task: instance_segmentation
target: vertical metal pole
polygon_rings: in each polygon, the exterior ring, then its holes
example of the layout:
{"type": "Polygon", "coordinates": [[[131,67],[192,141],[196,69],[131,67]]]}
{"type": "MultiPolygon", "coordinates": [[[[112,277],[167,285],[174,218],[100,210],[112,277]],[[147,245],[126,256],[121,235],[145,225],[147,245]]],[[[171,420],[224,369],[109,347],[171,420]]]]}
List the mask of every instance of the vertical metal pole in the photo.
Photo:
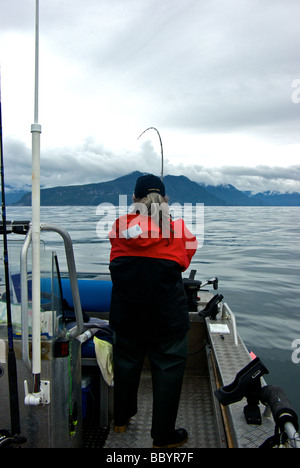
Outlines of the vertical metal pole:
{"type": "Polygon", "coordinates": [[[41,127],[38,122],[38,95],[39,73],[39,0],[36,0],[35,42],[35,91],[34,114],[34,123],[31,127],[32,139],[32,312],[33,316],[32,329],[32,372],[34,376],[34,393],[40,392],[41,353],[41,331],[40,308],[41,299],[40,296],[40,141],[41,127]]]}

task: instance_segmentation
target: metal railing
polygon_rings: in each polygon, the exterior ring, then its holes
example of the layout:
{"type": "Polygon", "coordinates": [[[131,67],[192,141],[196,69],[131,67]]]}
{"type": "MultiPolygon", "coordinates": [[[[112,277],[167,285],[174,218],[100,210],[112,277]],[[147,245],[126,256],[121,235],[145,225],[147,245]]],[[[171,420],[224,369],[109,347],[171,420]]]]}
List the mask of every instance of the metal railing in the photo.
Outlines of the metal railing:
{"type": "MultiPolygon", "coordinates": [[[[76,322],[76,326],[69,331],[69,336],[74,339],[84,331],[84,325],[80,298],[77,280],[75,261],[72,242],[71,238],[68,232],[60,226],[52,224],[41,224],[40,231],[49,231],[58,233],[62,238],[64,242],[66,256],[68,268],[76,322]]],[[[21,252],[20,262],[21,264],[21,304],[22,326],[22,357],[23,361],[30,370],[31,364],[29,354],[28,316],[28,290],[27,257],[28,251],[32,238],[32,231],[30,227],[27,233],[21,252]]]]}

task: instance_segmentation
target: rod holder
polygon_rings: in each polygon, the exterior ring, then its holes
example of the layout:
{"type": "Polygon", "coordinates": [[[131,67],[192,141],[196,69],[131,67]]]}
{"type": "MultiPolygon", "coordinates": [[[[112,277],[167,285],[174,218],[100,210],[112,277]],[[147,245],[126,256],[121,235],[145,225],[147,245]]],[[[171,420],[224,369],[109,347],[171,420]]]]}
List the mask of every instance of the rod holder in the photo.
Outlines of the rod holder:
{"type": "Polygon", "coordinates": [[[40,383],[40,391],[36,393],[29,393],[28,390],[28,384],[26,379],[24,382],[24,390],[25,394],[24,403],[25,405],[30,406],[46,405],[50,404],[50,381],[46,381],[42,380],[40,383]]]}

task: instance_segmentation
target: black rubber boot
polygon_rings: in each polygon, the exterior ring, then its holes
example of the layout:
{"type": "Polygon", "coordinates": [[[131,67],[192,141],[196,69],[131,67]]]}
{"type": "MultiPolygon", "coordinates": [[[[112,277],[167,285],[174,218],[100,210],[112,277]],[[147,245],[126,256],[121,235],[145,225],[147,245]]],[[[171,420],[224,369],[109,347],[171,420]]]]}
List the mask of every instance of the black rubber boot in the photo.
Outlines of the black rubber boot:
{"type": "Polygon", "coordinates": [[[153,448],[170,448],[179,447],[186,443],[188,438],[188,434],[186,430],[182,428],[179,429],[175,430],[174,431],[173,433],[168,439],[164,440],[154,440],[153,443],[153,448]]]}

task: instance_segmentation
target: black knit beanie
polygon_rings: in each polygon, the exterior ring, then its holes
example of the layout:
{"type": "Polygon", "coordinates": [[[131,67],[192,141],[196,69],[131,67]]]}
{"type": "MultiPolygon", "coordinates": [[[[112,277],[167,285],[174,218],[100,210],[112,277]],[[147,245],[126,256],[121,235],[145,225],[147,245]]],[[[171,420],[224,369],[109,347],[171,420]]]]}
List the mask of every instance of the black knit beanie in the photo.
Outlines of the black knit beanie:
{"type": "Polygon", "coordinates": [[[145,197],[150,193],[152,192],[157,193],[164,197],[165,195],[165,187],[163,183],[160,178],[154,175],[150,174],[149,175],[145,175],[140,177],[137,179],[135,188],[134,192],[135,196],[137,199],[141,199],[145,197]]]}

